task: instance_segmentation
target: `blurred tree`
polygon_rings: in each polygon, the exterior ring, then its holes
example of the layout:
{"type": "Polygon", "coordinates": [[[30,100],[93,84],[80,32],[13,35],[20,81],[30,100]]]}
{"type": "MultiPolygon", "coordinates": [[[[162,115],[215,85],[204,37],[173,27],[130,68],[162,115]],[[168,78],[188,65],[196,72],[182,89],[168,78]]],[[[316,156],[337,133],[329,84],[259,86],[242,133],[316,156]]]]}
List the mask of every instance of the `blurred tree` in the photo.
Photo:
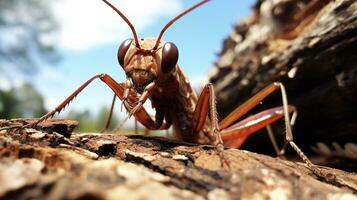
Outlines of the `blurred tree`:
{"type": "Polygon", "coordinates": [[[43,0],[0,0],[0,72],[5,77],[9,69],[14,70],[26,75],[30,75],[36,72],[36,62],[40,59],[48,61],[56,61],[59,57],[54,46],[55,36],[58,26],[55,19],[50,5],[53,1],[43,0]]]}
{"type": "Polygon", "coordinates": [[[20,73],[26,76],[32,75],[37,72],[36,64],[41,60],[53,62],[58,60],[59,56],[54,46],[55,38],[58,27],[51,8],[52,1],[44,0],[0,0],[0,118],[6,118],[27,117],[40,116],[46,112],[43,100],[40,94],[30,85],[25,85],[18,88],[12,88],[17,74],[20,73]]]}
{"type": "Polygon", "coordinates": [[[44,106],[44,101],[41,95],[36,91],[34,87],[29,84],[25,84],[19,88],[15,90],[13,90],[14,96],[15,96],[17,100],[17,104],[16,109],[18,113],[20,113],[21,117],[28,117],[26,118],[32,117],[36,117],[44,115],[47,112],[44,106]]]}
{"type": "MultiPolygon", "coordinates": [[[[109,108],[105,106],[101,108],[97,114],[98,115],[92,115],[88,110],[82,111],[70,111],[65,117],[65,118],[78,120],[80,122],[78,127],[77,127],[76,131],[81,132],[92,132],[96,131],[97,132],[101,130],[104,126],[106,122],[108,116],[109,110],[109,108]]],[[[119,118],[113,112],[113,114],[109,130],[113,129],[117,126],[119,118]]]]}
{"type": "Polygon", "coordinates": [[[44,101],[41,95],[36,91],[34,87],[29,84],[22,85],[24,86],[6,91],[0,91],[0,118],[7,118],[5,119],[24,117],[34,117],[41,116],[47,112],[44,106],[44,101]]]}
{"type": "Polygon", "coordinates": [[[80,122],[77,128],[76,127],[76,131],[83,132],[90,132],[96,130],[96,124],[91,114],[88,110],[82,111],[75,111],[71,110],[64,118],[77,120],[78,121],[80,122]]]}
{"type": "Polygon", "coordinates": [[[15,96],[13,94],[12,90],[8,91],[1,91],[0,89],[0,118],[8,119],[13,118],[19,117],[21,115],[17,112],[16,108],[17,100],[15,96]]]}
{"type": "MultiPolygon", "coordinates": [[[[110,114],[110,109],[108,107],[104,106],[100,109],[100,110],[97,116],[96,123],[97,121],[98,126],[98,130],[100,130],[104,127],[108,117],[109,112],[110,114]]],[[[115,111],[112,116],[111,121],[109,128],[109,130],[116,128],[119,119],[116,114],[115,116],[115,111]]]]}

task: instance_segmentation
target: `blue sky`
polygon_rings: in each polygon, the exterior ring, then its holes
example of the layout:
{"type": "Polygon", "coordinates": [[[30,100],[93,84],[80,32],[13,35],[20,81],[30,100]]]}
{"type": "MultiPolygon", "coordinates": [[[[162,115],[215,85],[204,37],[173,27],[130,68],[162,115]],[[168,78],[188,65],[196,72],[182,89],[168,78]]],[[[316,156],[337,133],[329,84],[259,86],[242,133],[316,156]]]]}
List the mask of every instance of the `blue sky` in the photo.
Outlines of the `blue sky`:
{"type": "MultiPolygon", "coordinates": [[[[41,72],[32,81],[45,97],[48,109],[52,109],[84,82],[95,74],[102,73],[110,74],[118,82],[124,81],[124,74],[122,69],[118,64],[116,56],[118,47],[122,40],[132,37],[130,30],[124,22],[113,11],[98,0],[87,0],[89,6],[85,6],[70,0],[64,0],[65,5],[56,6],[57,11],[62,17],[61,22],[63,26],[62,35],[58,41],[63,60],[54,67],[43,67],[41,72]]],[[[197,85],[212,66],[222,45],[223,40],[232,30],[233,26],[238,20],[248,16],[252,5],[256,1],[250,0],[241,1],[231,0],[212,0],[203,6],[188,14],[178,21],[167,30],[163,38],[166,41],[174,42],[179,49],[180,53],[179,64],[191,81],[197,85]]],[[[137,30],[139,37],[148,37],[157,36],[164,25],[181,11],[198,2],[193,0],[154,0],[150,1],[138,0],[130,6],[132,1],[111,0],[132,21],[137,30]]],[[[82,110],[88,109],[95,113],[101,107],[110,105],[113,93],[101,81],[97,81],[87,88],[71,105],[69,109],[82,110]]]]}

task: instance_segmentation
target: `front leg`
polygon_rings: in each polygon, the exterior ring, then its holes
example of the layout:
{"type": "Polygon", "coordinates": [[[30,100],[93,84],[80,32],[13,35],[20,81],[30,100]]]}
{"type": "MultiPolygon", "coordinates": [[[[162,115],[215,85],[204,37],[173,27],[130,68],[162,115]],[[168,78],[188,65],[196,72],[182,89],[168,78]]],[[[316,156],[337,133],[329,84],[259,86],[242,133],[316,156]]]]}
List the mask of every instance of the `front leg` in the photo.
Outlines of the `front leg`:
{"type": "MultiPolygon", "coordinates": [[[[146,110],[146,109],[141,106],[137,108],[136,109],[136,110],[133,114],[136,120],[137,120],[144,126],[148,129],[151,130],[161,130],[168,129],[170,124],[164,123],[160,126],[157,126],[154,119],[150,116],[146,110]]],[[[101,80],[109,86],[122,101],[123,99],[124,92],[126,87],[123,83],[119,84],[113,79],[109,76],[107,75],[102,77],[101,76],[101,80]]],[[[137,107],[136,100],[137,102],[137,95],[134,91],[130,91],[127,100],[126,107],[129,113],[132,113],[132,110],[136,107],[137,107]]]]}
{"type": "MultiPolygon", "coordinates": [[[[48,113],[35,122],[22,127],[23,128],[29,127],[33,127],[49,118],[53,117],[56,113],[60,113],[76,96],[80,93],[92,82],[98,78],[111,88],[117,97],[122,100],[124,99],[125,84],[121,83],[121,84],[118,83],[107,74],[99,74],[94,76],[88,80],[76,90],[67,98],[59,105],[53,110],[48,113]]],[[[168,129],[167,124],[165,123],[158,127],[155,122],[152,118],[147,112],[144,108],[140,107],[136,111],[134,115],[137,120],[147,128],[152,130],[161,129],[168,129]]],[[[137,98],[136,93],[130,91],[127,100],[127,108],[130,113],[135,105],[137,98]]]]}
{"type": "Polygon", "coordinates": [[[156,89],[157,85],[155,81],[153,82],[152,82],[145,87],[144,91],[140,97],[138,101],[138,102],[134,108],[130,110],[129,114],[129,118],[130,117],[136,113],[139,109],[141,109],[146,100],[149,98],[153,90],[154,91],[156,89]]]}
{"type": "Polygon", "coordinates": [[[128,77],[125,82],[125,90],[124,90],[122,102],[121,107],[121,112],[122,110],[124,105],[126,105],[127,108],[127,103],[130,91],[132,87],[132,83],[130,79],[128,77]]]}
{"type": "Polygon", "coordinates": [[[218,121],[216,106],[216,102],[215,98],[214,89],[212,84],[207,84],[202,91],[195,109],[193,119],[193,125],[195,133],[202,131],[207,135],[213,145],[215,145],[219,155],[221,159],[221,164],[229,166],[229,162],[225,157],[223,151],[224,151],[224,147],[220,132],[218,121]],[[208,113],[209,110],[210,125],[209,130],[203,127],[205,123],[208,113]]]}

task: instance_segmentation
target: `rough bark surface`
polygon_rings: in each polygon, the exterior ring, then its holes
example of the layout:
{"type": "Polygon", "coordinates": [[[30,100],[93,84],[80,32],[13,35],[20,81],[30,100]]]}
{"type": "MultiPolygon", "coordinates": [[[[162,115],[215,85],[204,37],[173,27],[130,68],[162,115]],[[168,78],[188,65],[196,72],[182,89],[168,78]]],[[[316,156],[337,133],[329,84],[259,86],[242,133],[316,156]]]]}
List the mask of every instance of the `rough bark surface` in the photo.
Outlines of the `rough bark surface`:
{"type": "Polygon", "coordinates": [[[304,164],[297,162],[292,162],[240,150],[228,149],[224,152],[231,164],[230,168],[221,167],[220,160],[213,147],[188,144],[159,137],[137,136],[139,135],[126,136],[111,134],[84,133],[80,134],[71,133],[77,122],[66,120],[50,120],[43,124],[39,124],[36,129],[28,128],[21,130],[4,130],[3,128],[27,124],[29,120],[0,120],[0,199],[322,199],[357,199],[357,175],[326,167],[319,167],[327,177],[316,177],[304,164]]]}
{"type": "MultiPolygon", "coordinates": [[[[324,142],[330,144],[335,141],[342,144],[357,141],[357,36],[357,0],[315,0],[311,1],[299,0],[261,0],[256,4],[252,16],[236,25],[233,31],[225,41],[222,52],[212,71],[208,77],[208,81],[214,84],[218,102],[218,111],[221,118],[227,115],[238,105],[269,84],[275,81],[283,82],[287,90],[289,103],[297,107],[299,114],[296,125],[294,128],[295,140],[305,151],[318,142],[324,142]]],[[[272,107],[281,105],[281,94],[275,94],[264,101],[254,112],[272,107]]],[[[265,147],[262,142],[270,140],[262,137],[267,134],[257,134],[248,141],[246,147],[257,150],[256,146],[265,147]]],[[[277,132],[282,132],[283,126],[277,132]]]]}

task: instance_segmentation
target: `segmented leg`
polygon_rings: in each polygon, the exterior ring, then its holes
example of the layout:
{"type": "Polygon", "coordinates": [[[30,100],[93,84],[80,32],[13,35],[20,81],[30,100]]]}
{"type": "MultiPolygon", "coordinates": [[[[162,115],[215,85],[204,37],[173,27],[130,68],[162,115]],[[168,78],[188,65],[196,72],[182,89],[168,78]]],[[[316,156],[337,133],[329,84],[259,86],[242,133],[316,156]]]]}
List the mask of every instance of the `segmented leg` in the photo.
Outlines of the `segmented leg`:
{"type": "MultiPolygon", "coordinates": [[[[270,108],[272,109],[265,110],[250,117],[236,123],[225,129],[221,131],[222,138],[225,146],[233,148],[239,148],[249,137],[249,136],[263,128],[266,127],[267,131],[273,147],[275,151],[277,156],[284,159],[285,148],[286,150],[287,143],[284,143],[283,147],[280,150],[277,143],[273,132],[270,125],[276,121],[284,117],[283,111],[283,107],[270,108]]],[[[290,125],[293,126],[297,115],[297,112],[294,106],[289,106],[288,112],[293,112],[293,116],[290,122],[290,125]]]]}
{"type": "Polygon", "coordinates": [[[225,164],[229,166],[228,160],[225,157],[223,152],[224,150],[223,141],[219,132],[218,118],[217,116],[216,103],[214,91],[212,84],[207,84],[202,91],[198,101],[194,112],[193,121],[194,129],[197,133],[201,131],[203,127],[205,121],[209,110],[209,116],[211,124],[210,130],[203,130],[208,136],[213,144],[215,145],[221,160],[222,165],[225,164]]]}
{"type": "MultiPolygon", "coordinates": [[[[110,87],[119,99],[123,100],[123,97],[125,88],[125,84],[121,83],[121,84],[118,83],[107,74],[100,74],[94,76],[82,85],[76,90],[58,106],[53,110],[43,116],[38,120],[34,123],[26,126],[25,127],[35,126],[41,122],[47,119],[53,117],[57,113],[61,112],[76,96],[94,80],[100,78],[106,85],[110,87]]],[[[157,127],[155,122],[145,109],[145,108],[141,107],[136,110],[134,115],[137,120],[146,127],[153,130],[162,129],[167,129],[168,125],[164,123],[164,124],[159,127],[157,127]]],[[[137,94],[133,92],[130,92],[127,101],[126,107],[129,112],[136,106],[137,98],[137,94]]]]}
{"type": "Polygon", "coordinates": [[[116,96],[116,94],[114,94],[114,95],[111,106],[108,117],[105,124],[104,128],[100,131],[101,133],[106,132],[110,125],[110,124],[112,117],[113,112],[115,104],[116,96]]]}
{"type": "Polygon", "coordinates": [[[140,97],[137,103],[134,108],[129,111],[129,117],[130,117],[136,113],[137,111],[143,107],[143,105],[150,95],[153,90],[156,90],[154,89],[158,86],[157,85],[155,81],[153,82],[152,82],[145,87],[144,91],[140,97]]]}
{"type": "MultiPolygon", "coordinates": [[[[270,124],[266,126],[266,129],[271,142],[272,142],[272,145],[276,154],[279,158],[285,159],[284,154],[281,154],[281,152],[277,143],[275,137],[274,133],[270,124]]],[[[285,145],[286,146],[285,144],[283,147],[283,149],[285,145]]]]}
{"type": "MultiPolygon", "coordinates": [[[[225,146],[233,148],[240,148],[240,147],[250,135],[266,127],[271,124],[280,119],[284,116],[283,111],[283,107],[276,107],[260,112],[245,119],[229,126],[228,128],[221,130],[220,135],[221,133],[225,146]]],[[[296,109],[292,106],[289,106],[288,111],[293,113],[296,109]]],[[[275,138],[273,138],[273,147],[276,143],[275,138]]],[[[281,152],[277,149],[277,153],[281,152]]]]}
{"type": "Polygon", "coordinates": [[[123,110],[123,106],[126,104],[130,91],[130,90],[132,87],[132,83],[128,77],[125,82],[125,85],[126,87],[124,91],[122,102],[121,107],[121,111],[123,110]]]}
{"type": "MultiPolygon", "coordinates": [[[[278,157],[285,159],[284,154],[285,154],[285,150],[287,146],[287,145],[286,141],[281,149],[279,149],[279,148],[276,141],[275,136],[271,127],[271,125],[267,125],[266,130],[267,128],[268,135],[271,141],[275,151],[278,157]]],[[[297,116],[297,111],[298,110],[294,109],[293,114],[291,118],[290,123],[290,124],[292,128],[295,124],[295,123],[297,116]]]]}
{"type": "Polygon", "coordinates": [[[135,134],[138,134],[138,123],[136,119],[134,121],[134,126],[135,134]]]}
{"type": "MultiPolygon", "coordinates": [[[[316,175],[323,176],[320,170],[314,166],[304,153],[301,150],[293,141],[293,137],[290,123],[289,110],[288,102],[285,88],[282,83],[276,82],[269,85],[265,88],[252,97],[247,101],[238,107],[223,120],[219,124],[221,130],[225,129],[235,123],[238,119],[249,111],[258,104],[264,99],[271,94],[276,91],[280,89],[282,97],[282,102],[283,106],[282,106],[284,121],[286,129],[285,135],[286,143],[290,145],[300,157],[316,175]]],[[[285,149],[285,146],[282,148],[285,149]]]]}
{"type": "Polygon", "coordinates": [[[32,124],[25,126],[23,127],[33,127],[49,118],[52,118],[56,113],[60,113],[78,94],[85,88],[94,80],[101,77],[103,75],[101,74],[94,76],[88,80],[82,85],[59,105],[53,110],[49,112],[43,116],[38,120],[32,124]]]}

